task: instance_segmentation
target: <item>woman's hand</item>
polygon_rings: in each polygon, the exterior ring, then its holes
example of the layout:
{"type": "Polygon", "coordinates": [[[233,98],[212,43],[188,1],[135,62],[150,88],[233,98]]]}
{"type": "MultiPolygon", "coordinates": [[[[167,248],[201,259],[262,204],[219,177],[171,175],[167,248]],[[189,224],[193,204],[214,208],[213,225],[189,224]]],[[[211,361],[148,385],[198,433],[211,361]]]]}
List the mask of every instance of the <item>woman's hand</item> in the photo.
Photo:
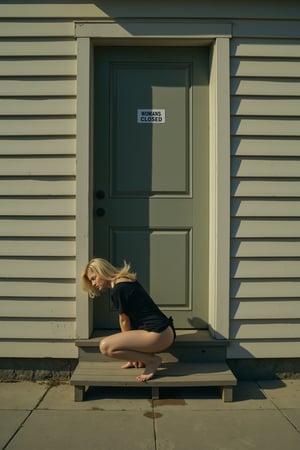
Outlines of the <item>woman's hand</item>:
{"type": "Polygon", "coordinates": [[[144,363],[141,361],[128,361],[127,363],[120,367],[124,369],[135,368],[141,368],[145,367],[144,363]]]}

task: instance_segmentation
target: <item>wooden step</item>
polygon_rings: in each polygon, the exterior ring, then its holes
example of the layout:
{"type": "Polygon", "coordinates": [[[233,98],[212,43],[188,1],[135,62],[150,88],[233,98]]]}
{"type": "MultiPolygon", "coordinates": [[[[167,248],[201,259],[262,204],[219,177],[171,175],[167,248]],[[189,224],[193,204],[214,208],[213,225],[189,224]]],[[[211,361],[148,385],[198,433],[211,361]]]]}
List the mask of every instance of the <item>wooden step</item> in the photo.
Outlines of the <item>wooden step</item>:
{"type": "MultiPolygon", "coordinates": [[[[208,330],[199,330],[191,329],[189,330],[177,330],[177,338],[171,348],[161,355],[164,361],[171,362],[182,361],[180,362],[200,363],[204,363],[225,361],[226,357],[226,350],[228,345],[228,341],[224,339],[219,340],[212,337],[208,330]]],[[[114,330],[95,330],[91,338],[77,340],[76,343],[79,349],[79,361],[107,361],[107,358],[100,354],[99,349],[99,341],[106,336],[115,332],[114,330]]]]}
{"type": "Polygon", "coordinates": [[[163,363],[157,372],[154,378],[146,382],[140,382],[136,381],[136,376],[143,372],[143,369],[131,369],[125,370],[120,368],[120,361],[110,361],[111,362],[80,361],[72,376],[70,383],[75,387],[75,401],[83,401],[86,386],[127,387],[141,387],[150,386],[153,400],[159,398],[159,388],[168,387],[202,387],[215,386],[220,387],[222,393],[222,397],[225,402],[231,402],[233,398],[233,388],[238,382],[226,363],[189,363],[175,362],[163,363]]]}

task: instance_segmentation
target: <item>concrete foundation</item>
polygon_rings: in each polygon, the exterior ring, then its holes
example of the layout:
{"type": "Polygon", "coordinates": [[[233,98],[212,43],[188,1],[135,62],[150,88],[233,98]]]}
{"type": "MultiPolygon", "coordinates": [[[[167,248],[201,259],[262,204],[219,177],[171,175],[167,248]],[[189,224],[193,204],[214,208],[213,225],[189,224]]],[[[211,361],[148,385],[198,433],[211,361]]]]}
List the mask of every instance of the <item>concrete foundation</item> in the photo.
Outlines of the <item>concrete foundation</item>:
{"type": "Polygon", "coordinates": [[[24,380],[32,381],[47,380],[60,381],[69,380],[77,364],[77,359],[63,359],[41,358],[0,358],[0,380],[7,381],[19,381],[24,380]]]}
{"type": "Polygon", "coordinates": [[[265,359],[228,359],[226,360],[230,368],[238,380],[251,381],[271,379],[288,379],[286,378],[295,379],[300,378],[300,358],[272,358],[268,359],[264,358],[265,359]]]}

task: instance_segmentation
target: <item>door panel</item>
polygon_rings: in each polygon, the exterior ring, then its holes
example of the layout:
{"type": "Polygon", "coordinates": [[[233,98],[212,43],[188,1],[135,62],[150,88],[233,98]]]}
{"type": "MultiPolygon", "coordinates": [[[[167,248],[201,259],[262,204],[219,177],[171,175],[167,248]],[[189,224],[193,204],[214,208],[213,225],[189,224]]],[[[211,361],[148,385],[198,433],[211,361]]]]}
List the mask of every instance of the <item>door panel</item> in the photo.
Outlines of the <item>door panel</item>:
{"type": "Polygon", "coordinates": [[[130,254],[134,260],[138,263],[137,269],[144,285],[149,289],[153,298],[158,299],[161,307],[172,308],[187,307],[191,307],[191,289],[189,277],[190,269],[190,230],[184,230],[178,231],[174,230],[170,231],[152,229],[145,231],[133,230],[130,232],[118,230],[113,234],[113,243],[112,247],[117,251],[114,257],[117,261],[119,255],[123,255],[130,254]],[[176,259],[174,259],[174,249],[176,249],[176,259]],[[150,259],[145,259],[145,255],[150,255],[150,259]]]}
{"type": "Polygon", "coordinates": [[[154,63],[141,63],[141,67],[135,67],[129,62],[116,64],[112,68],[112,88],[114,95],[112,102],[112,121],[115,125],[112,135],[112,150],[113,154],[112,165],[112,187],[114,195],[131,193],[137,195],[165,193],[186,193],[189,187],[188,172],[189,155],[188,148],[189,133],[187,127],[189,120],[189,97],[190,71],[189,65],[154,63]],[[165,123],[137,123],[137,111],[141,109],[154,108],[154,105],[160,105],[167,114],[165,123]],[[131,166],[127,161],[136,161],[131,166]],[[172,170],[169,169],[172,162],[172,170]]]}
{"type": "MultiPolygon", "coordinates": [[[[166,314],[173,315],[177,328],[201,328],[207,326],[208,272],[208,48],[127,48],[99,48],[95,49],[95,135],[94,178],[95,192],[102,191],[106,196],[94,200],[94,210],[100,209],[100,215],[95,214],[94,225],[94,255],[106,258],[118,266],[125,259],[131,263],[139,279],[166,314]]],[[[94,327],[113,328],[117,326],[116,315],[107,296],[94,302],[94,327]]]]}

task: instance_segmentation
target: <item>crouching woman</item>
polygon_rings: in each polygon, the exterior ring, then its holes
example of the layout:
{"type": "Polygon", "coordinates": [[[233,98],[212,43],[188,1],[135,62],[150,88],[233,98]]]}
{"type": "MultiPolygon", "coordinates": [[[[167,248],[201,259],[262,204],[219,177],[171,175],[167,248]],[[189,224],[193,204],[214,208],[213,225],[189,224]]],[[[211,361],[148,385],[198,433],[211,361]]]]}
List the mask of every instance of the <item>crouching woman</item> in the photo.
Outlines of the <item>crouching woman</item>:
{"type": "Polygon", "coordinates": [[[120,333],[113,334],[101,340],[100,345],[100,352],[109,357],[126,361],[122,368],[144,367],[144,373],[136,377],[138,381],[143,382],[152,379],[163,360],[156,353],[164,351],[171,346],[176,336],[172,318],[168,318],[159,308],[137,280],[135,273],[131,272],[129,264],[124,263],[123,267],[117,268],[103,258],[95,258],[88,263],[82,275],[82,286],[93,299],[106,289],[111,289],[111,295],[112,301],[119,315],[120,333]]]}

